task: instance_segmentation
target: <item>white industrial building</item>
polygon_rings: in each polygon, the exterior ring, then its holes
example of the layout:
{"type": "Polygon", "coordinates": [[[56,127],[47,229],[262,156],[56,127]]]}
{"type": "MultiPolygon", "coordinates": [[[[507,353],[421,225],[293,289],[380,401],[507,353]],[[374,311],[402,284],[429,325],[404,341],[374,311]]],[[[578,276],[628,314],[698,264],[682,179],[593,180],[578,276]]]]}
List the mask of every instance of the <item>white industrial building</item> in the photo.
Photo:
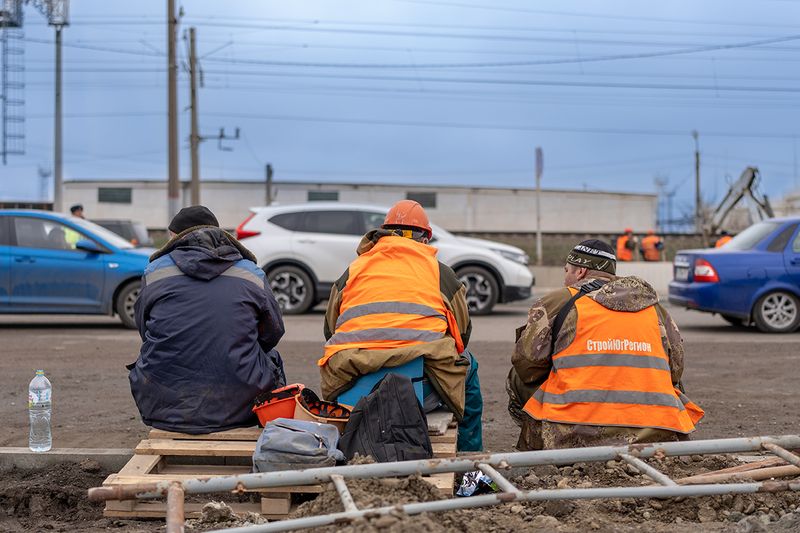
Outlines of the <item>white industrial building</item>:
{"type": "MultiPolygon", "coordinates": [[[[335,201],[388,207],[400,199],[410,198],[417,200],[425,207],[433,221],[451,231],[476,232],[533,232],[536,228],[536,194],[533,188],[512,188],[334,183],[322,183],[278,181],[273,186],[276,203],[289,204],[313,201],[335,201]]],[[[542,231],[548,233],[616,233],[628,226],[641,233],[655,226],[657,214],[657,195],[545,189],[541,191],[542,231]]],[[[166,181],[141,180],[121,181],[76,180],[65,182],[64,205],[83,204],[88,218],[104,219],[117,218],[143,222],[150,229],[163,229],[168,225],[166,181]]],[[[242,181],[202,181],[201,203],[209,207],[217,216],[222,227],[233,228],[246,218],[250,207],[265,205],[266,189],[264,182],[242,181]]],[[[190,195],[187,183],[182,183],[182,204],[188,205],[190,195]]]]}

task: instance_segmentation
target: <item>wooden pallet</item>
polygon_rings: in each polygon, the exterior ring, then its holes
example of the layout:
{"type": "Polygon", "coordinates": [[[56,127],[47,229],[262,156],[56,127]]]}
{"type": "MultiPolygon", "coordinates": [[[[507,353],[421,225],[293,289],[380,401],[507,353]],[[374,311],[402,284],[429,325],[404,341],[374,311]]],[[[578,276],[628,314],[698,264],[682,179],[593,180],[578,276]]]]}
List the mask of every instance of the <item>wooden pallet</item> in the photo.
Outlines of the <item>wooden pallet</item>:
{"type": "MultiPolygon", "coordinates": [[[[251,460],[261,428],[243,428],[203,435],[191,435],[154,429],[149,432],[149,437],[139,443],[132,458],[118,473],[109,475],[103,486],[126,485],[160,481],[180,481],[205,476],[211,477],[242,474],[251,472],[251,460]]],[[[229,504],[236,514],[255,512],[272,519],[284,518],[292,509],[293,494],[315,495],[325,490],[325,485],[307,485],[256,490],[258,502],[235,502],[229,504]]],[[[428,415],[429,431],[435,457],[455,457],[457,430],[451,413],[435,412],[428,415]]],[[[166,502],[156,500],[144,501],[131,500],[127,501],[107,501],[103,516],[126,518],[166,518],[166,502]]],[[[444,473],[424,477],[446,496],[452,496],[454,481],[454,473],[444,473]]],[[[199,518],[203,503],[194,502],[187,498],[185,513],[187,518],[199,518]]]]}

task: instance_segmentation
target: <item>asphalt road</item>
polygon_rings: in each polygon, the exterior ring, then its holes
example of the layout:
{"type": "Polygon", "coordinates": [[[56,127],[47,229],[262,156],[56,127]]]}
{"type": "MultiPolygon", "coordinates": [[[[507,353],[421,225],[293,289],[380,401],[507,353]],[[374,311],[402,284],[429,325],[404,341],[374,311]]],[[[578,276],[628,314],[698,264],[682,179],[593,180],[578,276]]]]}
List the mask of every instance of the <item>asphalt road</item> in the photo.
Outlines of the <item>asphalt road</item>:
{"type": "MultiPolygon", "coordinates": [[[[138,333],[123,329],[117,320],[105,317],[0,315],[0,419],[5,430],[0,434],[0,446],[27,446],[28,424],[26,408],[27,385],[37,368],[43,368],[54,386],[53,430],[55,447],[132,448],[147,434],[129,391],[125,364],[134,361],[139,347],[138,333]]],[[[767,434],[797,433],[800,429],[797,413],[798,335],[764,335],[753,330],[732,328],[719,317],[670,308],[686,342],[686,368],[684,380],[688,395],[708,413],[696,433],[696,438],[726,437],[767,434]]],[[[495,315],[475,318],[470,348],[477,357],[484,400],[484,437],[487,450],[511,450],[518,433],[507,414],[504,381],[509,367],[515,328],[526,321],[527,303],[499,306],[495,315]]],[[[322,312],[318,310],[310,315],[286,318],[287,333],[280,345],[289,380],[318,388],[319,380],[316,363],[322,348],[322,312]]]]}

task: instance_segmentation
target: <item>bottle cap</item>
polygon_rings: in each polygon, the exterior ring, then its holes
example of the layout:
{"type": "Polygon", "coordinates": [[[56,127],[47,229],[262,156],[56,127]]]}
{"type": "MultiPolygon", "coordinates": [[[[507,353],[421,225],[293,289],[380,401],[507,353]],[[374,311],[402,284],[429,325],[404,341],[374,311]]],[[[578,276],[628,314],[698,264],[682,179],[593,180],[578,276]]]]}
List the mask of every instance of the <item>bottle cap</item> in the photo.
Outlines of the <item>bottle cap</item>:
{"type": "Polygon", "coordinates": [[[42,376],[44,375],[44,371],[42,370],[36,370],[36,375],[39,376],[41,375],[42,376]]]}

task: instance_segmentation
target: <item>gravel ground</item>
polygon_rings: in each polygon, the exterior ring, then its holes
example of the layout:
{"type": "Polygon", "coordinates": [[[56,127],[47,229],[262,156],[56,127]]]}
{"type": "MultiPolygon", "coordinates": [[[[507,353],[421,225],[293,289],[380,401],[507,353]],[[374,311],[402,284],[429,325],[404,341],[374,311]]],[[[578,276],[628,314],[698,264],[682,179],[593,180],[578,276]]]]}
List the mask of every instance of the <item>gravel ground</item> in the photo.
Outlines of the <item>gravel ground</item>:
{"type": "MultiPolygon", "coordinates": [[[[44,368],[54,387],[53,433],[54,447],[132,448],[147,434],[129,392],[125,364],[135,360],[139,344],[138,333],[121,328],[116,320],[102,317],[0,316],[3,371],[0,375],[0,418],[4,423],[0,446],[27,446],[26,386],[37,368],[44,368]]],[[[694,438],[706,438],[798,433],[796,398],[797,390],[798,334],[773,336],[728,326],[721,318],[671,309],[686,341],[686,369],[684,382],[689,396],[707,411],[694,438]]],[[[515,328],[525,321],[527,305],[499,306],[497,315],[477,318],[470,347],[479,360],[481,384],[484,396],[484,443],[489,451],[509,451],[516,440],[516,429],[506,413],[504,386],[515,328]]],[[[322,313],[318,311],[308,316],[286,318],[287,334],[280,346],[289,379],[318,388],[319,379],[315,362],[322,350],[322,313]]],[[[524,505],[516,514],[521,521],[542,528],[568,531],[579,527],[563,517],[553,516],[559,523],[531,523],[540,509],[524,505]]],[[[157,525],[96,522],[93,518],[87,525],[88,529],[112,527],[127,531],[158,530],[157,525]]],[[[614,513],[606,510],[594,522],[600,529],[615,528],[614,513]]],[[[461,518],[448,522],[436,521],[433,530],[461,529],[461,518]]],[[[0,520],[0,532],[21,530],[12,522],[0,520]]],[[[7,475],[0,482],[0,488],[7,494],[15,481],[7,475]]],[[[87,483],[103,478],[91,472],[79,479],[87,483]]],[[[0,515],[15,516],[14,506],[4,505],[0,515]]],[[[640,528],[641,521],[625,519],[625,528],[640,528]]],[[[636,504],[629,516],[644,516],[636,504]]],[[[693,518],[687,515],[685,522],[699,521],[696,510],[693,518]]],[[[497,531],[508,530],[496,522],[497,531]]],[[[37,523],[34,529],[51,527],[37,523]]],[[[719,523],[719,528],[735,525],[719,523]]]]}

